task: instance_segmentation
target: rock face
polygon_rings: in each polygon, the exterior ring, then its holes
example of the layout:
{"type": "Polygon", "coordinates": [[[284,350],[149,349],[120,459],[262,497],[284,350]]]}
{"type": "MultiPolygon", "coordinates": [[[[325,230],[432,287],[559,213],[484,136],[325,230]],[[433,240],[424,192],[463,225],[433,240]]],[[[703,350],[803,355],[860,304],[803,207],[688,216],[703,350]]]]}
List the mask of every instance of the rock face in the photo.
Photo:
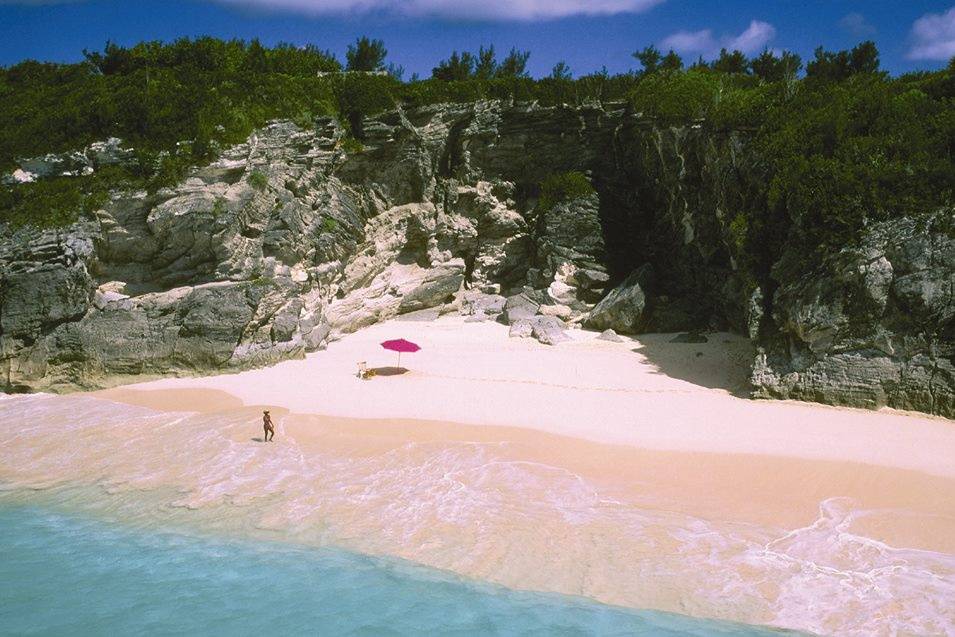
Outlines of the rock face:
{"type": "Polygon", "coordinates": [[[599,210],[599,199],[596,194],[559,203],[549,210],[543,211],[537,222],[539,230],[535,244],[539,268],[530,273],[529,282],[533,287],[547,290],[548,305],[565,309],[560,312],[566,319],[587,312],[602,296],[609,279],[605,264],[606,259],[599,210]]]}
{"type": "Polygon", "coordinates": [[[829,267],[814,278],[788,281],[775,292],[774,319],[780,332],[761,349],[753,368],[753,380],[761,396],[832,402],[863,407],[891,406],[904,409],[916,409],[952,416],[955,410],[955,213],[944,211],[918,219],[904,219],[872,225],[859,247],[847,248],[832,258],[829,267]]]}
{"type": "MultiPolygon", "coordinates": [[[[868,406],[888,405],[955,416],[954,213],[937,211],[868,226],[860,244],[833,255],[812,273],[792,267],[798,255],[785,255],[758,281],[737,263],[732,219],[765,201],[747,194],[765,189],[765,164],[740,133],[713,134],[697,127],[661,129],[619,105],[544,108],[496,101],[399,109],[361,122],[361,150],[343,142],[346,128],[328,117],[305,129],[284,121],[268,125],[171,188],[157,192],[115,191],[95,217],[58,230],[0,228],[0,360],[7,386],[33,390],[104,386],[135,376],[202,373],[267,364],[320,348],[333,338],[379,321],[428,309],[460,312],[469,321],[497,320],[511,326],[511,333],[554,345],[566,339],[568,323],[617,332],[731,330],[750,335],[759,347],[752,374],[758,395],[868,406]],[[539,182],[551,175],[572,170],[587,174],[598,193],[539,206],[539,182]]],[[[4,183],[88,173],[133,157],[116,139],[74,153],[23,160],[4,183]]]]}

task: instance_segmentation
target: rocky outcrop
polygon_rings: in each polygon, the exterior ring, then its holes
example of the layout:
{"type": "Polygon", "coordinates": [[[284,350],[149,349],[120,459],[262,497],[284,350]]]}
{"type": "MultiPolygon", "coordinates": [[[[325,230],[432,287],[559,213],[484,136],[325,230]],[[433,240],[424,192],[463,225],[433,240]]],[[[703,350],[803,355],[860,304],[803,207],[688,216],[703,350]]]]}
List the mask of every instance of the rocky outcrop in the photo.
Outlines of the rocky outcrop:
{"type": "Polygon", "coordinates": [[[21,160],[18,168],[11,173],[0,178],[0,183],[7,185],[30,182],[49,177],[72,177],[92,174],[98,168],[116,165],[132,165],[136,160],[133,149],[123,148],[121,140],[113,137],[105,141],[92,144],[82,151],[60,154],[53,154],[21,160]]]}
{"type": "Polygon", "coordinates": [[[529,293],[523,292],[507,298],[503,309],[505,322],[512,325],[515,321],[530,319],[537,315],[540,309],[541,304],[533,298],[529,293]]]}
{"type": "Polygon", "coordinates": [[[549,309],[541,310],[566,318],[577,317],[588,311],[602,297],[609,278],[605,264],[606,258],[599,212],[599,199],[596,194],[559,203],[547,210],[541,212],[537,221],[538,231],[534,242],[537,252],[537,267],[529,272],[529,282],[533,287],[546,290],[549,309]]]}
{"type": "MultiPolygon", "coordinates": [[[[320,348],[340,335],[388,318],[457,311],[471,321],[497,320],[511,326],[511,333],[558,345],[575,324],[619,332],[731,330],[751,336],[760,348],[752,373],[758,395],[868,406],[887,405],[955,416],[952,210],[869,225],[861,242],[832,255],[811,272],[796,252],[766,265],[758,276],[740,260],[738,219],[765,205],[766,166],[743,133],[709,131],[700,127],[662,128],[619,105],[544,108],[531,104],[477,102],[399,109],[360,123],[361,144],[343,143],[347,130],[332,118],[318,119],[310,129],[277,121],[188,175],[182,183],[155,193],[116,190],[93,218],[58,230],[0,228],[0,355],[9,386],[37,390],[103,386],[134,376],[201,373],[267,364],[320,348]],[[597,193],[541,205],[538,184],[547,177],[571,169],[587,175],[597,193]]],[[[116,139],[73,153],[22,161],[7,183],[83,174],[133,157],[116,139]]]]}
{"type": "Polygon", "coordinates": [[[753,381],[759,395],[869,407],[890,406],[903,409],[916,409],[952,416],[955,412],[955,212],[948,210],[917,219],[907,218],[869,226],[860,245],[841,250],[812,277],[801,279],[784,278],[775,295],[773,319],[780,330],[759,351],[753,370],[753,381]]]}
{"type": "Polygon", "coordinates": [[[649,288],[652,275],[651,267],[645,265],[631,273],[622,283],[612,290],[594,307],[587,317],[585,325],[590,328],[602,330],[613,330],[626,333],[639,333],[644,324],[644,312],[646,308],[647,294],[645,290],[649,288]]]}
{"type": "MultiPolygon", "coordinates": [[[[485,295],[469,311],[476,319],[495,319],[503,309],[503,296],[525,288],[535,257],[532,211],[515,201],[515,185],[500,174],[471,165],[464,141],[484,139],[496,128],[528,116],[497,103],[425,108],[413,113],[396,112],[366,123],[360,151],[346,152],[341,145],[345,129],[332,119],[318,120],[310,130],[280,121],[254,133],[247,142],[225,151],[217,161],[193,171],[180,185],[157,192],[116,191],[91,220],[53,231],[0,229],[0,344],[9,385],[33,389],[63,389],[101,386],[135,375],[186,374],[266,364],[317,349],[338,335],[392,317],[457,302],[462,292],[485,295]]],[[[22,161],[19,170],[28,180],[83,174],[129,158],[117,139],[77,152],[22,161]]],[[[489,149],[482,150],[481,161],[496,161],[489,149]]]]}

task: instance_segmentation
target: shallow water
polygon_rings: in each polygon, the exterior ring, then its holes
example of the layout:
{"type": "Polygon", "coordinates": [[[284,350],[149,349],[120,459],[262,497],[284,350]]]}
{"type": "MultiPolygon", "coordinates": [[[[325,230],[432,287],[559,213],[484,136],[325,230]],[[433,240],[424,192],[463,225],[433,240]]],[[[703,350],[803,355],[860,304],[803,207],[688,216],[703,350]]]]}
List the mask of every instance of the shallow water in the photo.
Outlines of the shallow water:
{"type": "MultiPolygon", "coordinates": [[[[527,450],[506,442],[350,438],[332,429],[298,441],[286,435],[284,416],[277,416],[278,443],[267,445],[252,442],[259,416],[253,409],[211,414],[165,413],[78,396],[28,396],[0,399],[0,487],[17,506],[44,501],[100,519],[119,521],[141,535],[115,535],[122,540],[149,543],[155,528],[169,523],[223,537],[261,539],[399,558],[513,588],[578,595],[609,604],[832,634],[955,634],[955,555],[884,544],[858,532],[857,522],[885,513],[863,509],[837,492],[820,503],[818,518],[805,526],[784,528],[730,522],[681,512],[651,494],[624,494],[558,465],[528,460],[527,450]]],[[[324,599],[348,598],[350,621],[362,621],[362,599],[340,592],[353,585],[344,572],[328,576],[338,593],[312,593],[319,598],[295,598],[295,570],[295,560],[363,560],[338,553],[290,553],[265,552],[266,570],[281,556],[274,585],[297,602],[292,609],[324,599]]],[[[400,625],[405,632],[444,617],[407,600],[418,623],[400,625]]],[[[441,580],[436,597],[488,593],[441,580]]],[[[256,577],[233,564],[235,571],[209,572],[210,582],[256,577]]],[[[220,551],[237,551],[239,564],[259,554],[240,542],[220,551]]],[[[247,605],[263,604],[255,587],[236,595],[247,605]]],[[[451,602],[477,608],[499,597],[492,595],[480,602],[451,602]]],[[[89,559],[112,553],[103,541],[89,559]]],[[[163,559],[182,566],[174,550],[163,559]]],[[[372,569],[376,578],[402,578],[372,569]]],[[[529,630],[541,616],[520,625],[529,630]]],[[[453,609],[444,610],[450,619],[459,620],[453,609]]],[[[227,600],[209,604],[233,608],[227,600]]],[[[211,595],[229,595],[218,588],[211,595]]]]}
{"type": "Polygon", "coordinates": [[[766,630],[647,611],[636,612],[563,596],[519,592],[462,581],[445,573],[329,549],[301,549],[274,544],[226,541],[178,533],[132,530],[45,507],[0,504],[0,541],[5,555],[0,564],[0,634],[18,635],[49,634],[92,635],[118,634],[328,635],[420,635],[435,631],[449,635],[727,635],[754,636],[771,634],[766,630]]]}

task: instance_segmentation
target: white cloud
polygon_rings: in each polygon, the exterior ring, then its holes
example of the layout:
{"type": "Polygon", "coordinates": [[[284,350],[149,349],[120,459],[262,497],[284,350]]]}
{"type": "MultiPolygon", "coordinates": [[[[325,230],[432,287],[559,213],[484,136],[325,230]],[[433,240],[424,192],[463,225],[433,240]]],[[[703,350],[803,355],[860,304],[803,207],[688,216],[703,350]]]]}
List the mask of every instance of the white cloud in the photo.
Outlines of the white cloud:
{"type": "Polygon", "coordinates": [[[748,54],[756,53],[764,48],[776,35],[776,28],[766,22],[752,19],[748,28],[738,35],[726,35],[716,39],[711,29],[696,31],[680,31],[670,35],[660,42],[663,49],[673,49],[678,52],[700,54],[707,57],[715,56],[722,47],[731,50],[739,50],[748,54]]]}
{"type": "Polygon", "coordinates": [[[766,46],[767,43],[775,37],[776,29],[770,24],[766,22],[756,20],[752,20],[749,26],[744,32],[729,40],[725,47],[731,50],[738,50],[748,54],[757,52],[766,46]]]}
{"type": "MultiPolygon", "coordinates": [[[[456,19],[515,20],[553,19],[576,15],[587,15],[592,16],[642,12],[662,3],[667,0],[213,0],[222,4],[237,5],[266,10],[288,11],[313,15],[361,14],[375,11],[415,17],[435,17],[456,19]]],[[[27,5],[57,4],[82,0],[0,0],[0,4],[27,5]]]]}
{"type": "Polygon", "coordinates": [[[875,34],[877,30],[875,26],[868,22],[863,14],[857,12],[853,12],[846,15],[840,20],[839,25],[852,34],[858,36],[865,36],[875,34]]]}
{"type": "Polygon", "coordinates": [[[926,14],[914,22],[912,29],[912,36],[913,44],[908,54],[908,58],[918,60],[947,60],[955,55],[955,7],[942,14],[926,14]]]}
{"type": "Polygon", "coordinates": [[[272,10],[291,11],[315,15],[358,14],[374,11],[417,17],[435,17],[459,19],[519,20],[552,19],[575,15],[609,15],[644,11],[666,0],[216,0],[223,3],[272,10]]]}
{"type": "Polygon", "coordinates": [[[719,46],[710,29],[692,32],[686,31],[680,31],[670,35],[661,42],[663,49],[672,49],[679,52],[696,53],[710,53],[719,46]]]}

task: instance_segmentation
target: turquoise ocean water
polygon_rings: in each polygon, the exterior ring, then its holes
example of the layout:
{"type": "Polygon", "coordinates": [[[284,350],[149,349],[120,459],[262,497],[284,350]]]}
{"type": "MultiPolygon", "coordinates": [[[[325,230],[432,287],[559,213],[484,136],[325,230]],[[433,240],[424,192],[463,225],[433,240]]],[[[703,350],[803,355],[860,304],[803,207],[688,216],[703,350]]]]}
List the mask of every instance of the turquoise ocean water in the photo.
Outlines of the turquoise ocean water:
{"type": "Polygon", "coordinates": [[[564,596],[521,592],[465,581],[441,572],[335,550],[297,548],[274,543],[258,543],[171,532],[135,530],[42,506],[0,503],[0,635],[426,635],[770,635],[774,631],[647,611],[631,611],[564,596]]]}

